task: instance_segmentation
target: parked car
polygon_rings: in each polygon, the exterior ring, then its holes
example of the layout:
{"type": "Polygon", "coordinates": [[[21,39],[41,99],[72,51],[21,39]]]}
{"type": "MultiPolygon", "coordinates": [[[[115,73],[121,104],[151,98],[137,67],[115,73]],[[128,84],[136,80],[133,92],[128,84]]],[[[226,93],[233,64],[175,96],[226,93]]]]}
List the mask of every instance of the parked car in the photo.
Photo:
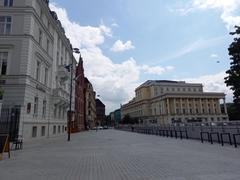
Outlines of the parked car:
{"type": "Polygon", "coordinates": [[[96,127],[100,130],[103,130],[103,127],[101,126],[96,127]]]}
{"type": "Polygon", "coordinates": [[[103,126],[103,129],[108,129],[108,126],[103,126]]]}

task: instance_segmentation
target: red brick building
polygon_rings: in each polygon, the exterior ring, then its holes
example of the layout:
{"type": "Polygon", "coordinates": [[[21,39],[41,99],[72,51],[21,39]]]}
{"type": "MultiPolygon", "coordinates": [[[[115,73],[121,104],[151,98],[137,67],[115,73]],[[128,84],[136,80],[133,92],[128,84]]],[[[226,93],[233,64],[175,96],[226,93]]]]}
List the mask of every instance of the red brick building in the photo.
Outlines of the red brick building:
{"type": "Polygon", "coordinates": [[[83,61],[81,56],[80,55],[78,66],[77,64],[76,71],[75,88],[75,120],[73,124],[72,125],[72,131],[75,132],[79,132],[85,130],[85,128],[84,111],[85,108],[83,107],[85,106],[84,101],[85,97],[84,96],[84,86],[85,88],[84,81],[84,74],[83,61]]]}

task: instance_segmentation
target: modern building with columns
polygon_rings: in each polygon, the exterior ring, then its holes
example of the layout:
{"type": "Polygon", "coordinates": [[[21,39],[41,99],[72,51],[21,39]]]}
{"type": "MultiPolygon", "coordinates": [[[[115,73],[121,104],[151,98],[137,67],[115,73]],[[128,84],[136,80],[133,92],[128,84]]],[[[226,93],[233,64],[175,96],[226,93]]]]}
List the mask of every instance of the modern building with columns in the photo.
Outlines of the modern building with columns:
{"type": "Polygon", "coordinates": [[[206,122],[217,122],[228,121],[227,110],[225,100],[225,93],[209,92],[203,92],[203,85],[194,83],[187,83],[183,81],[155,80],[149,80],[136,88],[135,93],[135,97],[131,101],[126,104],[122,105],[121,110],[122,119],[127,113],[130,117],[139,118],[140,123],[149,124],[160,124],[183,123],[206,122]],[[225,105],[223,111],[220,106],[221,102],[225,105]]]}

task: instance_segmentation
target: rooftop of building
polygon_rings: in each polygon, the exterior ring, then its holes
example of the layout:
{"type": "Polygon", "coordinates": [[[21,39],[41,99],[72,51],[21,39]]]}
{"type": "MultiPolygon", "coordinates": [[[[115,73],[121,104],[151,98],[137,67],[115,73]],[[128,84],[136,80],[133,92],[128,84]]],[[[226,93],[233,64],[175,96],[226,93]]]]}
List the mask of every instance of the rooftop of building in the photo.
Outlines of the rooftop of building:
{"type": "Polygon", "coordinates": [[[202,84],[200,83],[186,83],[185,81],[181,81],[165,80],[148,80],[146,81],[138,87],[137,86],[136,90],[142,87],[146,87],[154,85],[175,85],[173,84],[177,85],[175,84],[180,85],[191,85],[198,86],[202,86],[202,84]]]}
{"type": "Polygon", "coordinates": [[[105,107],[105,105],[100,99],[96,99],[96,106],[101,107],[105,107]]]}

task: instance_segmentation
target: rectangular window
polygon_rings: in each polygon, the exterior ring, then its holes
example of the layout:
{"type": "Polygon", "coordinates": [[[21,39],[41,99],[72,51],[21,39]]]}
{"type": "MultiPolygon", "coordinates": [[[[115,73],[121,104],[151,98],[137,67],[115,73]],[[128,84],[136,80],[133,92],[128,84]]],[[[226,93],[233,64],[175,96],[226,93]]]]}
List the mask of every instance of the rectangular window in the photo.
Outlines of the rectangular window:
{"type": "Polygon", "coordinates": [[[56,126],[53,126],[53,134],[56,134],[56,126]]]}
{"type": "Polygon", "coordinates": [[[13,0],[4,0],[4,5],[5,7],[9,7],[13,6],[13,0]]]}
{"type": "Polygon", "coordinates": [[[59,124],[58,128],[58,132],[60,135],[61,131],[61,126],[59,124]]]}
{"type": "Polygon", "coordinates": [[[45,126],[42,126],[41,129],[41,136],[45,136],[46,129],[45,126]]]}
{"type": "Polygon", "coordinates": [[[12,18],[9,16],[0,16],[0,34],[10,34],[11,30],[11,28],[12,18]]]}
{"type": "Polygon", "coordinates": [[[27,106],[27,113],[30,114],[31,112],[31,103],[28,103],[27,106]]]}
{"type": "Polygon", "coordinates": [[[42,35],[42,30],[39,29],[39,40],[38,41],[41,46],[42,44],[42,39],[43,33],[42,35]]]}
{"type": "Polygon", "coordinates": [[[60,65],[59,58],[59,52],[57,52],[57,62],[56,60],[57,66],[60,65]]]}
{"type": "Polygon", "coordinates": [[[38,97],[35,97],[34,100],[34,116],[37,116],[38,112],[38,97]]]}
{"type": "Polygon", "coordinates": [[[33,126],[32,129],[32,135],[33,139],[35,137],[37,137],[37,126],[33,126]]]}
{"type": "Polygon", "coordinates": [[[183,110],[183,114],[186,114],[186,112],[184,108],[183,110]]]}
{"type": "Polygon", "coordinates": [[[158,95],[158,91],[157,87],[154,87],[154,96],[157,96],[158,95]]]}
{"type": "Polygon", "coordinates": [[[42,117],[45,118],[46,116],[46,107],[47,103],[46,100],[43,100],[43,106],[42,113],[42,117]]]}
{"type": "Polygon", "coordinates": [[[45,68],[45,74],[44,81],[45,85],[48,85],[48,68],[45,68]]]}
{"type": "Polygon", "coordinates": [[[36,80],[40,81],[40,70],[41,66],[40,68],[41,65],[39,61],[37,61],[36,70],[36,80]]]}
{"type": "Polygon", "coordinates": [[[0,52],[0,75],[6,75],[7,71],[7,67],[8,53],[6,52],[0,52]]]}
{"type": "Polygon", "coordinates": [[[61,65],[63,65],[63,57],[61,55],[61,65]]]}

